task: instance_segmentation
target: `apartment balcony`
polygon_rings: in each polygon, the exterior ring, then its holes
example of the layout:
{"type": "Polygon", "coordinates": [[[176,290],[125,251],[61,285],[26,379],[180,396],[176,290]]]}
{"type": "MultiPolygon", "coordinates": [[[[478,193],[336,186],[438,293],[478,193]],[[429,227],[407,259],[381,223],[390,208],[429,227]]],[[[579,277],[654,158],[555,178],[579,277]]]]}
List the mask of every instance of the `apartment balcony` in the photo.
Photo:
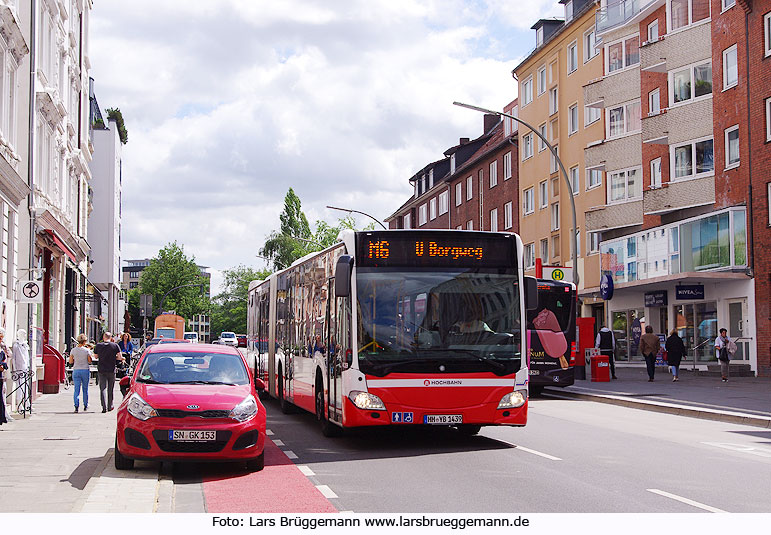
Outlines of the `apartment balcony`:
{"type": "Polygon", "coordinates": [[[633,23],[637,23],[654,9],[664,4],[664,0],[609,0],[606,7],[599,9],[596,13],[595,17],[596,35],[599,36],[612,30],[633,23]]]}
{"type": "Polygon", "coordinates": [[[687,208],[715,204],[715,182],[714,175],[704,177],[687,180],[676,181],[665,183],[663,187],[645,190],[643,194],[643,211],[645,215],[659,215],[687,208]]]}
{"type": "Polygon", "coordinates": [[[584,91],[584,103],[598,107],[607,107],[629,101],[640,97],[640,75],[639,71],[635,66],[624,70],[604,77],[588,83],[583,87],[584,91]]]}
{"type": "Polygon", "coordinates": [[[656,41],[640,46],[640,67],[642,71],[657,72],[666,72],[704,60],[711,59],[711,25],[707,23],[702,23],[674,33],[667,34],[656,41]]]}
{"type": "Polygon", "coordinates": [[[656,115],[642,118],[642,139],[644,143],[671,145],[712,135],[713,113],[712,98],[701,99],[691,103],[669,108],[656,115]]]}
{"type": "Polygon", "coordinates": [[[643,225],[643,200],[639,200],[616,204],[610,204],[590,210],[585,213],[585,224],[587,232],[602,231],[643,225]]]}
{"type": "Polygon", "coordinates": [[[642,161],[641,136],[640,133],[607,140],[588,146],[584,152],[585,164],[587,169],[601,169],[607,172],[633,167],[641,166],[642,161]]]}

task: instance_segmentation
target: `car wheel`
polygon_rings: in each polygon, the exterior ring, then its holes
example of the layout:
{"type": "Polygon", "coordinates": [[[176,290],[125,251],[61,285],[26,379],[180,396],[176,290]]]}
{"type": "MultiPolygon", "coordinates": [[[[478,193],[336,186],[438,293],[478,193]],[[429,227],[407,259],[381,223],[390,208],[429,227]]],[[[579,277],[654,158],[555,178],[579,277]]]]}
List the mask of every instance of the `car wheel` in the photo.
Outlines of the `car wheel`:
{"type": "Polygon", "coordinates": [[[117,436],[115,441],[114,456],[114,465],[117,470],[129,470],[133,469],[134,465],[134,460],[126,457],[121,454],[119,450],[117,440],[117,436]]]}
{"type": "Polygon", "coordinates": [[[255,472],[260,471],[264,469],[265,461],[265,455],[264,450],[258,457],[246,461],[246,466],[247,470],[251,472],[255,472]]]}
{"type": "Polygon", "coordinates": [[[340,432],[340,428],[327,419],[325,413],[325,405],[323,385],[323,381],[320,375],[318,375],[316,380],[315,395],[315,402],[316,416],[319,421],[322,433],[326,437],[332,437],[339,436],[340,432]]]}
{"type": "Polygon", "coordinates": [[[280,367],[278,378],[278,394],[281,412],[285,414],[289,414],[292,412],[291,408],[291,404],[285,399],[284,392],[284,388],[283,371],[280,367]]]}
{"type": "Polygon", "coordinates": [[[467,424],[463,424],[456,427],[459,433],[464,436],[473,436],[478,434],[481,429],[481,425],[467,424]]]}

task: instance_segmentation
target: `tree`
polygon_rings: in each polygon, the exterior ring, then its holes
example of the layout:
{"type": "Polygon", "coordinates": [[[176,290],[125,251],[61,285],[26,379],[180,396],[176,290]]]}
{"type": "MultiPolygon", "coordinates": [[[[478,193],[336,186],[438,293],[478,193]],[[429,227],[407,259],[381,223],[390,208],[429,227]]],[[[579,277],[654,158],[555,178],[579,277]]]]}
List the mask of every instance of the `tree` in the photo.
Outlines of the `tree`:
{"type": "Polygon", "coordinates": [[[224,331],[230,331],[238,333],[247,333],[248,286],[252,280],[263,280],[270,275],[270,270],[258,270],[240,265],[234,268],[223,271],[224,280],[221,292],[212,299],[211,330],[213,336],[224,331]]]}
{"type": "Polygon", "coordinates": [[[165,311],[173,310],[188,321],[193,314],[203,313],[209,309],[208,300],[202,295],[201,286],[189,286],[173,290],[174,288],[190,284],[207,285],[208,281],[200,274],[200,270],[193,258],[188,258],[181,247],[175,241],[166,245],[142,272],[139,282],[140,292],[152,295],[154,309],[153,314],[160,312],[161,305],[165,311]]]}
{"type": "MultiPolygon", "coordinates": [[[[112,119],[116,121],[120,140],[122,144],[126,144],[128,139],[128,135],[127,131],[122,114],[119,108],[107,108],[106,111],[108,118],[108,120],[112,119]]],[[[103,127],[103,121],[102,124],[103,127]]]]}
{"type": "Polygon", "coordinates": [[[301,207],[301,200],[290,187],[285,197],[285,206],[283,211],[280,215],[280,229],[270,234],[259,254],[272,261],[275,269],[279,270],[288,267],[295,260],[303,256],[313,249],[308,248],[308,243],[302,240],[312,240],[311,230],[306,217],[301,207]]]}

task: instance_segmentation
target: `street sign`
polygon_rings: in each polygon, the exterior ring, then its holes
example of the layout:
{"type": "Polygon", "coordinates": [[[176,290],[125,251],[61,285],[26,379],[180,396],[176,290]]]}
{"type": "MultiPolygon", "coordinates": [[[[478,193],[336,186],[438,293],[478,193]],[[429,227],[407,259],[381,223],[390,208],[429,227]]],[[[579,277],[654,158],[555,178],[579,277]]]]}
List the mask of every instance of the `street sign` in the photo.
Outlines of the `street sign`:
{"type": "Polygon", "coordinates": [[[573,278],[572,268],[560,267],[552,267],[544,266],[542,269],[542,278],[556,281],[561,282],[572,282],[573,278]]]}
{"type": "Polygon", "coordinates": [[[40,281],[30,280],[28,281],[19,281],[19,289],[17,302],[21,303],[42,303],[43,301],[42,283],[40,281]]]}
{"type": "Polygon", "coordinates": [[[140,315],[145,317],[152,316],[152,294],[140,294],[140,315]]]}

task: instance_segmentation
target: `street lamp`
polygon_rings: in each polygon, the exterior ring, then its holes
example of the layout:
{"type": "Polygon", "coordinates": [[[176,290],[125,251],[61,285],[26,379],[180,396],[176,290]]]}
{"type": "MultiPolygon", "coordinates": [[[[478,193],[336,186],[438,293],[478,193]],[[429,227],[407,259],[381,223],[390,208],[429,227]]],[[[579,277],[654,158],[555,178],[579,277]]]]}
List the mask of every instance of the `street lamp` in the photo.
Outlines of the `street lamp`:
{"type": "Polygon", "coordinates": [[[382,222],[376,218],[364,212],[356,210],[344,208],[335,207],[331,206],[326,206],[326,208],[335,210],[344,211],[350,213],[356,213],[364,215],[372,219],[380,225],[384,230],[388,230],[382,222]]]}
{"type": "Polygon", "coordinates": [[[542,134],[535,128],[519,118],[507,113],[491,110],[467,104],[462,103],[455,101],[453,105],[485,113],[507,117],[518,122],[528,128],[539,137],[551,152],[558,164],[570,194],[570,201],[572,212],[572,221],[573,225],[572,234],[572,245],[573,281],[577,290],[579,282],[578,268],[577,259],[578,255],[577,230],[576,213],[573,189],[567,173],[561,160],[558,155],[556,150],[542,134]]]}
{"type": "Polygon", "coordinates": [[[196,286],[200,287],[201,293],[204,294],[204,284],[200,283],[189,283],[191,284],[186,284],[174,287],[169,290],[165,293],[160,301],[160,303],[158,311],[158,315],[161,315],[163,312],[163,305],[166,298],[172,291],[182,288],[196,286]]]}

